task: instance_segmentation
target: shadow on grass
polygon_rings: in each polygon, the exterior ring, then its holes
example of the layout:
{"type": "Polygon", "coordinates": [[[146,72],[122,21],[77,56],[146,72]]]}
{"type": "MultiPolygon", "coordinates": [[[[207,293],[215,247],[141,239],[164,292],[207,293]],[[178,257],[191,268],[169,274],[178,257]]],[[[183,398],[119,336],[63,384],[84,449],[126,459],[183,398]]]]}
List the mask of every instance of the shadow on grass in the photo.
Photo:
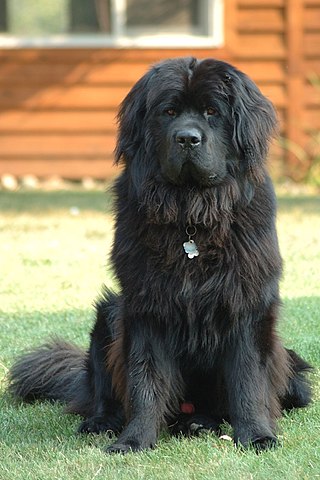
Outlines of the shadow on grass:
{"type": "Polygon", "coordinates": [[[39,191],[27,192],[29,191],[7,192],[0,192],[0,196],[1,212],[13,213],[25,213],[34,214],[53,213],[59,210],[69,210],[74,207],[84,211],[94,211],[106,213],[110,213],[112,209],[112,196],[111,187],[107,187],[106,192],[100,191],[57,191],[51,192],[39,191]]]}
{"type": "MultiPolygon", "coordinates": [[[[21,213],[26,212],[31,213],[35,213],[53,212],[57,210],[68,210],[75,206],[82,210],[94,211],[108,213],[112,213],[112,186],[111,184],[106,187],[106,192],[100,191],[56,191],[52,192],[40,191],[36,191],[0,192],[1,212],[21,213]]],[[[280,195],[277,197],[278,203],[278,208],[280,212],[291,211],[295,209],[300,209],[306,213],[320,214],[320,196],[288,196],[280,195]]]]}
{"type": "Polygon", "coordinates": [[[294,210],[298,209],[308,214],[313,213],[311,214],[316,214],[320,215],[320,196],[299,196],[295,197],[279,195],[277,198],[278,205],[278,209],[281,213],[290,212],[294,210]]]}

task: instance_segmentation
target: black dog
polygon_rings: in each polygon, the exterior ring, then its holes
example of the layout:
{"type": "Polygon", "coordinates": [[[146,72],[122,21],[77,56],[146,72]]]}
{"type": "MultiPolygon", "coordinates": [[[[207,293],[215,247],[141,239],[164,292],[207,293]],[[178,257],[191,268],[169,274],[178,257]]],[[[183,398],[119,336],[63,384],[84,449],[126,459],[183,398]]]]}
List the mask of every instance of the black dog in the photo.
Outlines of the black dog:
{"type": "Polygon", "coordinates": [[[202,428],[217,430],[224,419],[233,426],[235,443],[245,446],[252,444],[259,450],[276,444],[276,420],[282,409],[305,406],[310,402],[310,388],[305,376],[310,367],[293,352],[283,347],[276,333],[279,304],[279,283],[281,264],[275,224],[276,204],[272,184],[264,166],[269,144],[276,127],[276,118],[272,105],[246,75],[226,63],[211,59],[199,61],[190,57],[164,61],[153,67],[133,88],[124,100],[119,113],[119,133],[116,155],[117,162],[123,161],[124,169],[116,184],[116,225],[112,262],[122,290],[118,295],[108,292],[97,308],[98,314],[88,354],[61,341],[53,342],[21,358],[11,370],[11,391],[25,399],[41,397],[67,401],[69,410],[85,416],[80,432],[114,431],[121,435],[107,451],[124,453],[155,446],[161,425],[169,424],[175,432],[191,433],[202,428]]]}

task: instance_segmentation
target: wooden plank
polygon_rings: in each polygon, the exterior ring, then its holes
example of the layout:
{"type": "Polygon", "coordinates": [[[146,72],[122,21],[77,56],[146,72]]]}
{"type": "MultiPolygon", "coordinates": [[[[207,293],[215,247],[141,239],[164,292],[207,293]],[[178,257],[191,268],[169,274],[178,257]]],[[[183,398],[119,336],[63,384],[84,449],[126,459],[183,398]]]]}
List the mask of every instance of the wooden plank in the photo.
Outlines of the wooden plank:
{"type": "Polygon", "coordinates": [[[92,158],[103,158],[112,156],[115,145],[115,135],[76,135],[72,134],[64,135],[58,135],[54,134],[50,135],[33,135],[13,134],[0,137],[0,158],[20,158],[59,157],[61,158],[70,156],[76,158],[81,158],[85,157],[92,158]]]}
{"type": "Polygon", "coordinates": [[[283,7],[285,4],[286,0],[239,0],[238,2],[240,7],[251,7],[262,8],[271,6],[274,7],[283,7]]]}
{"type": "Polygon", "coordinates": [[[287,35],[288,49],[287,53],[288,63],[288,72],[290,76],[295,75],[300,75],[302,67],[303,53],[302,49],[303,47],[303,28],[302,24],[303,12],[303,0],[287,0],[287,7],[286,11],[287,23],[287,35]]]}
{"type": "Polygon", "coordinates": [[[303,51],[305,55],[305,56],[319,58],[320,56],[320,31],[319,31],[315,33],[314,32],[310,33],[309,32],[305,33],[303,40],[303,51]]]}
{"type": "Polygon", "coordinates": [[[254,81],[259,82],[285,83],[286,75],[284,65],[282,61],[270,60],[262,61],[256,60],[254,61],[238,61],[234,63],[240,70],[244,72],[251,77],[254,81]]]}
{"type": "MultiPolygon", "coordinates": [[[[303,28],[302,24],[303,14],[303,0],[287,0],[286,7],[287,29],[287,39],[288,49],[287,53],[288,67],[288,78],[287,82],[288,102],[285,137],[294,144],[303,147],[305,139],[300,124],[304,107],[304,102],[303,95],[304,91],[303,64],[303,28]]],[[[294,153],[288,149],[287,153],[288,171],[292,178],[298,180],[301,169],[300,160],[294,153]]]]}
{"type": "Polygon", "coordinates": [[[319,107],[320,105],[320,87],[316,85],[314,85],[307,83],[303,83],[302,89],[303,93],[302,97],[304,102],[306,106],[311,107],[319,107]]]}
{"type": "Polygon", "coordinates": [[[319,108],[312,108],[314,109],[309,108],[304,109],[301,122],[303,126],[303,128],[309,132],[316,132],[318,135],[320,128],[320,105],[319,108]]]}
{"type": "Polygon", "coordinates": [[[316,6],[320,7],[320,0],[305,0],[305,3],[306,7],[311,7],[316,6]]]}
{"type": "Polygon", "coordinates": [[[113,110],[118,107],[120,103],[128,92],[130,88],[117,87],[71,86],[67,86],[63,85],[44,88],[28,87],[15,88],[14,86],[8,85],[7,87],[0,90],[0,109],[56,109],[72,109],[77,110],[86,109],[113,110]]]}
{"type": "Polygon", "coordinates": [[[116,116],[116,111],[100,111],[96,112],[90,111],[81,111],[77,112],[71,111],[54,111],[50,112],[14,110],[0,111],[0,134],[14,132],[28,133],[37,132],[42,133],[47,132],[64,133],[62,132],[77,133],[93,133],[106,135],[115,132],[117,127],[116,116]]]}
{"type": "Polygon", "coordinates": [[[319,54],[319,58],[310,58],[304,59],[303,65],[303,69],[305,73],[306,78],[314,78],[319,80],[320,76],[320,56],[319,54]]]}
{"type": "Polygon", "coordinates": [[[239,48],[238,35],[238,0],[229,0],[226,2],[224,2],[224,28],[225,44],[230,53],[233,58],[239,48]]]}
{"type": "MultiPolygon", "coordinates": [[[[156,49],[148,48],[87,48],[51,48],[0,49],[0,58],[1,64],[17,61],[21,63],[29,64],[35,62],[47,64],[60,64],[65,63],[69,65],[73,65],[82,62],[92,65],[102,63],[104,64],[113,62],[134,63],[144,62],[150,65],[156,62],[170,57],[187,56],[194,56],[198,58],[205,58],[214,56],[217,58],[230,58],[227,49],[221,48],[196,48],[160,48],[156,49]]],[[[236,0],[230,0],[230,2],[236,2],[236,0]]]]}
{"type": "Polygon", "coordinates": [[[73,65],[81,63],[81,62],[93,64],[111,62],[120,60],[124,62],[136,59],[139,60],[139,54],[135,49],[135,54],[132,54],[132,50],[107,48],[54,48],[31,48],[4,49],[0,49],[0,58],[2,63],[6,63],[16,62],[23,63],[27,65],[36,63],[51,64],[60,64],[64,63],[68,65],[73,65]]]}
{"type": "MultiPolygon", "coordinates": [[[[40,63],[37,61],[26,65],[17,61],[14,62],[6,62],[0,66],[0,84],[4,85],[8,83],[11,85],[16,84],[32,85],[51,84],[63,82],[64,83],[71,83],[75,81],[74,75],[75,65],[53,65],[49,63],[40,63]]],[[[87,70],[89,67],[87,64],[87,70]]]]}
{"type": "Polygon", "coordinates": [[[286,48],[283,35],[277,34],[241,34],[239,37],[239,49],[236,55],[241,59],[245,58],[249,59],[262,60],[266,59],[279,60],[284,59],[286,54],[286,48]]]}
{"type": "Polygon", "coordinates": [[[247,33],[252,32],[283,32],[284,28],[284,22],[283,13],[281,9],[277,8],[259,8],[258,10],[256,5],[251,8],[240,9],[238,15],[238,20],[239,22],[238,27],[239,31],[247,33]]]}
{"type": "Polygon", "coordinates": [[[319,3],[317,7],[304,8],[304,12],[303,23],[305,31],[319,31],[320,29],[320,0],[319,3]]]}
{"type": "Polygon", "coordinates": [[[262,85],[260,84],[259,86],[263,94],[268,98],[275,104],[277,108],[282,108],[286,107],[287,103],[285,87],[282,85],[262,85]]]}
{"type": "Polygon", "coordinates": [[[34,174],[41,178],[59,175],[64,178],[73,179],[77,180],[87,176],[99,179],[109,179],[114,177],[119,174],[120,168],[113,165],[113,159],[90,159],[90,160],[79,158],[75,161],[65,158],[55,160],[43,158],[41,159],[33,159],[23,160],[19,159],[1,160],[0,163],[0,175],[7,173],[15,175],[19,177],[30,174],[34,174]]]}
{"type": "Polygon", "coordinates": [[[111,64],[105,64],[99,65],[89,69],[87,68],[86,78],[86,82],[91,83],[105,83],[106,81],[119,82],[126,82],[127,84],[131,84],[135,82],[142,76],[151,68],[151,64],[147,61],[142,60],[138,62],[127,63],[119,61],[111,64]]]}
{"type": "Polygon", "coordinates": [[[277,107],[276,110],[277,117],[279,124],[278,129],[279,127],[279,132],[284,132],[285,124],[285,118],[286,112],[285,108],[277,107]]]}
{"type": "Polygon", "coordinates": [[[8,63],[0,65],[0,85],[20,85],[20,84],[37,86],[42,85],[62,84],[67,86],[75,84],[84,85],[127,86],[133,83],[149,69],[150,65],[146,62],[132,64],[122,63],[91,65],[87,63],[82,63],[74,65],[42,63],[37,62],[27,65],[16,62],[8,63]]]}

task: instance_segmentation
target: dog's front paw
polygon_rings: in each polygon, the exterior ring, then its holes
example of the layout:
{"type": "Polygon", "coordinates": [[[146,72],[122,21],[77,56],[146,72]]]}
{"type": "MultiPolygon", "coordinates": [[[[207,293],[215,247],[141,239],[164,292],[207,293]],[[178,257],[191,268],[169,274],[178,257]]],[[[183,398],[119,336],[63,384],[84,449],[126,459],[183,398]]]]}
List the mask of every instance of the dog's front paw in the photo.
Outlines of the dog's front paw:
{"type": "Polygon", "coordinates": [[[116,442],[107,448],[106,451],[109,454],[116,454],[114,453],[121,454],[126,454],[134,451],[136,450],[133,450],[131,445],[122,443],[118,443],[116,442]]]}
{"type": "Polygon", "coordinates": [[[106,452],[110,454],[118,453],[120,454],[124,454],[132,452],[136,452],[144,450],[151,448],[154,448],[155,445],[154,442],[140,442],[136,440],[132,439],[128,439],[128,440],[121,442],[118,441],[113,444],[106,449],[106,452]]]}
{"type": "Polygon", "coordinates": [[[275,448],[278,444],[278,441],[276,437],[271,435],[269,436],[264,436],[256,438],[251,441],[252,446],[253,446],[257,453],[261,452],[266,450],[275,448]]]}
{"type": "Polygon", "coordinates": [[[241,422],[234,429],[234,438],[235,444],[241,448],[254,448],[257,453],[270,449],[277,447],[278,442],[277,438],[272,430],[269,425],[265,424],[258,425],[257,422],[251,424],[247,423],[241,422]]]}
{"type": "Polygon", "coordinates": [[[212,417],[200,414],[190,415],[180,414],[175,423],[169,427],[171,434],[176,435],[193,436],[197,436],[203,433],[209,432],[220,433],[219,427],[223,420],[218,420],[212,417]]]}
{"type": "Polygon", "coordinates": [[[111,437],[111,435],[119,433],[119,430],[115,424],[111,421],[102,417],[89,417],[81,423],[78,429],[78,433],[83,434],[87,434],[94,433],[92,434],[108,433],[111,437]]]}
{"type": "Polygon", "coordinates": [[[277,437],[271,434],[264,435],[257,435],[250,438],[243,439],[235,438],[236,445],[242,448],[248,448],[253,447],[256,452],[258,453],[275,448],[278,444],[277,437]]]}

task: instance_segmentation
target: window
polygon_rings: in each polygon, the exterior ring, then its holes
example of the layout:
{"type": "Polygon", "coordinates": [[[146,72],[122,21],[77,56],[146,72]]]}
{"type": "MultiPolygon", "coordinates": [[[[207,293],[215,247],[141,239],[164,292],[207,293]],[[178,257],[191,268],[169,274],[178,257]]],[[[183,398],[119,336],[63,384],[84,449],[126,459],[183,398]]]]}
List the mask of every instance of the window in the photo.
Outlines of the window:
{"type": "Polygon", "coordinates": [[[216,46],[222,44],[223,28],[223,0],[40,0],[0,0],[0,46],[17,44],[21,46],[26,45],[81,45],[148,46],[216,46]]]}

